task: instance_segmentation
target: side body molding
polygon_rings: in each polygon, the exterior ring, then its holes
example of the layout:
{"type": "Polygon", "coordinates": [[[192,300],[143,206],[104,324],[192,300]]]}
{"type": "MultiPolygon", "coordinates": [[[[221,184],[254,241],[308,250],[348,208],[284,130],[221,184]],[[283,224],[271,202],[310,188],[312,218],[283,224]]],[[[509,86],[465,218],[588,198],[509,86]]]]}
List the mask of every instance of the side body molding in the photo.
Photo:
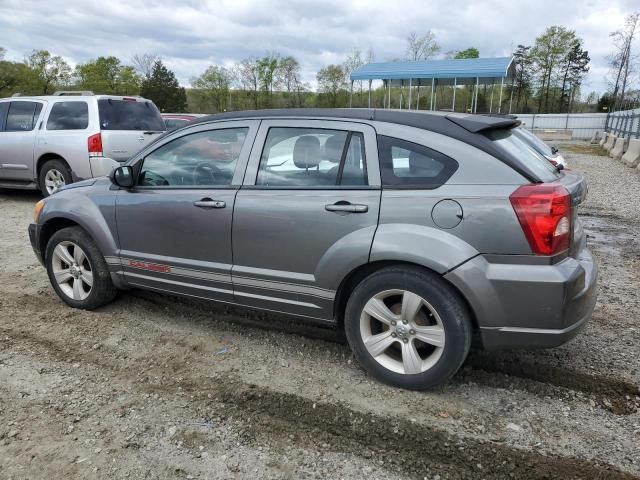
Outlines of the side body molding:
{"type": "Polygon", "coordinates": [[[389,223],[379,225],[374,238],[370,256],[370,262],[390,260],[409,262],[424,266],[440,274],[444,274],[479,254],[473,247],[454,235],[433,227],[408,224],[389,223]]]}

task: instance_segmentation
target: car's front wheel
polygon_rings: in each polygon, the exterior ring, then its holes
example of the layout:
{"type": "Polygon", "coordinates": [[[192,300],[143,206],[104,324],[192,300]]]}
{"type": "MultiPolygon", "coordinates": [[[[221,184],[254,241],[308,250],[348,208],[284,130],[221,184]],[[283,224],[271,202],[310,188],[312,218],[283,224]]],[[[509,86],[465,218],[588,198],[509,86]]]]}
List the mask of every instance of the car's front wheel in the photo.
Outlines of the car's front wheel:
{"type": "Polygon", "coordinates": [[[48,275],[53,288],[61,299],[71,307],[85,309],[93,309],[110,302],[118,292],[112,283],[107,263],[92,238],[80,227],[68,227],[58,231],[52,236],[47,245],[45,258],[48,275]]]}
{"type": "Polygon", "coordinates": [[[39,181],[39,187],[43,196],[47,197],[54,193],[61,188],[73,182],[71,171],[61,159],[52,159],[45,163],[40,170],[38,181],[39,181]]]}
{"type": "Polygon", "coordinates": [[[436,274],[412,266],[396,266],[382,269],[365,278],[354,290],[347,304],[345,315],[345,330],[348,341],[360,363],[371,375],[386,383],[404,388],[420,390],[430,388],[443,383],[450,379],[460,367],[468,354],[472,335],[470,315],[466,306],[457,293],[436,274]]]}

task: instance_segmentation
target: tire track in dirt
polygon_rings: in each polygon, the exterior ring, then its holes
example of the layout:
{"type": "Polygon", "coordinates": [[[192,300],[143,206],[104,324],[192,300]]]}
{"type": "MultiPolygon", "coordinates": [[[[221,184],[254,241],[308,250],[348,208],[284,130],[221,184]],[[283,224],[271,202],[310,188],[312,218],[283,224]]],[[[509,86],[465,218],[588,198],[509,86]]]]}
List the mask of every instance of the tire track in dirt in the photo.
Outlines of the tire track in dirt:
{"type": "MultiPolygon", "coordinates": [[[[83,350],[74,341],[64,344],[25,329],[3,328],[2,333],[10,336],[10,344],[30,345],[61,362],[68,362],[71,353],[75,360],[109,372],[123,382],[135,385],[136,389],[149,393],[178,394],[187,393],[192,396],[186,408],[193,417],[211,421],[206,412],[214,412],[223,418],[233,418],[244,422],[243,435],[248,442],[271,442],[280,438],[283,445],[294,437],[298,446],[316,448],[322,443],[355,455],[367,457],[374,455],[386,465],[414,478],[423,478],[425,471],[448,472],[456,478],[476,479],[486,471],[494,478],[540,479],[547,478],[636,479],[640,478],[603,463],[574,457],[552,455],[470,437],[452,434],[424,423],[416,423],[391,414],[387,417],[378,414],[360,412],[343,403],[317,402],[301,396],[243,382],[227,373],[208,377],[193,378],[194,373],[187,368],[160,383],[150,382],[152,370],[141,377],[134,365],[124,368],[108,356],[87,348],[83,350]]],[[[198,353],[185,352],[185,358],[198,353]]],[[[142,358],[135,363],[144,364],[146,359],[142,358]]]]}

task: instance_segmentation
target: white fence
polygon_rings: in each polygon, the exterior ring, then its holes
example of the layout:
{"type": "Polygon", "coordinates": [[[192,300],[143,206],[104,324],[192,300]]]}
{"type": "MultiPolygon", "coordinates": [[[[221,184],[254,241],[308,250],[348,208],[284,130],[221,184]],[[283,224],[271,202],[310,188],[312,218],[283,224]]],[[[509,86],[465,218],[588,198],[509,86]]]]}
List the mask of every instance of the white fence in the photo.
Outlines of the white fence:
{"type": "Polygon", "coordinates": [[[573,139],[590,139],[596,131],[605,131],[612,132],[617,136],[624,136],[630,138],[640,138],[640,109],[620,111],[609,114],[603,113],[546,114],[517,114],[518,119],[522,121],[525,128],[530,129],[555,130],[560,132],[571,131],[573,139]]]}
{"type": "Polygon", "coordinates": [[[590,139],[596,131],[604,131],[607,118],[607,113],[579,113],[575,114],[521,114],[517,115],[518,119],[522,121],[525,128],[530,129],[543,129],[564,131],[569,129],[572,133],[572,138],[579,139],[590,139]]]}

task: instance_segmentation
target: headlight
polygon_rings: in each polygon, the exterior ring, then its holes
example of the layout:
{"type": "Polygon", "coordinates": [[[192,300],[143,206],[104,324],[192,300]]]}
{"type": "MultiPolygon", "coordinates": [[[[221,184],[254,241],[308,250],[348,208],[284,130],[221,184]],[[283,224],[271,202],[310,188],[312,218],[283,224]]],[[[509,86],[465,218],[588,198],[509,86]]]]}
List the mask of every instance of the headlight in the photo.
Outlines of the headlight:
{"type": "Polygon", "coordinates": [[[34,214],[33,219],[34,217],[34,222],[37,222],[41,212],[45,204],[45,200],[43,199],[42,199],[35,204],[34,210],[34,214]]]}

